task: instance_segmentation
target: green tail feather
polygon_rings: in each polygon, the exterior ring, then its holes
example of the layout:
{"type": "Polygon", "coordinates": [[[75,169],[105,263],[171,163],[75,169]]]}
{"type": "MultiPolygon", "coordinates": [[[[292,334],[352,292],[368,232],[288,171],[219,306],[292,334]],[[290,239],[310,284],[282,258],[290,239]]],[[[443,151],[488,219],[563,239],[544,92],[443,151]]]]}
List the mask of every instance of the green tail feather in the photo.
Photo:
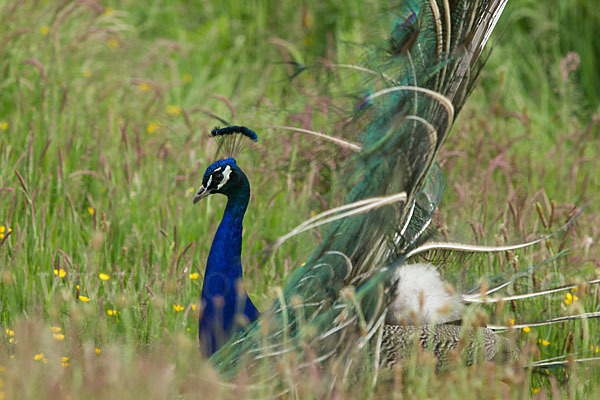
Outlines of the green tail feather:
{"type": "Polygon", "coordinates": [[[308,361],[308,354],[319,362],[343,359],[374,342],[393,286],[393,267],[385,267],[403,262],[402,254],[418,244],[441,198],[444,188],[443,177],[435,162],[435,158],[468,94],[479,67],[478,60],[487,37],[504,5],[504,1],[440,1],[401,1],[373,24],[387,34],[377,36],[367,47],[367,67],[376,73],[362,93],[371,93],[361,105],[349,129],[355,129],[363,147],[346,165],[346,186],[352,186],[346,198],[346,203],[404,192],[407,200],[339,220],[330,225],[321,244],[309,258],[307,264],[293,272],[280,297],[260,319],[235,336],[211,358],[222,374],[232,376],[245,364],[293,353],[299,360],[308,361]],[[346,286],[357,288],[342,290],[346,286]]]}

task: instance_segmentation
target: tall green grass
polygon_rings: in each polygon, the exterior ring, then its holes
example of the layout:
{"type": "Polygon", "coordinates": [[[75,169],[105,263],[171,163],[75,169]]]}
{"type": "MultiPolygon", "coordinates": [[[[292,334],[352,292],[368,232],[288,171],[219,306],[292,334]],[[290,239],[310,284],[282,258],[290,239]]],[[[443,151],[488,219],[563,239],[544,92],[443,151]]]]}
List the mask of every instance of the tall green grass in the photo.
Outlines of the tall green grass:
{"type": "MultiPolygon", "coordinates": [[[[199,359],[194,342],[204,262],[225,201],[213,197],[192,208],[190,199],[215,151],[206,134],[217,123],[208,113],[255,128],[261,140],[238,156],[252,183],[253,195],[245,222],[243,260],[248,292],[262,310],[274,297],[272,291],[319,240],[315,233],[287,243],[268,260],[261,253],[267,244],[311,215],[339,202],[337,167],[344,156],[328,145],[278,131],[273,126],[300,122],[328,132],[334,111],[316,112],[312,88],[324,87],[323,76],[288,82],[290,59],[308,65],[322,57],[352,62],[358,54],[350,42],[360,42],[368,30],[361,1],[249,2],[67,2],[0,1],[0,224],[3,228],[0,250],[0,397],[148,397],[244,396],[247,385],[242,376],[234,388],[219,384],[209,364],[199,359]]],[[[566,248],[572,253],[543,267],[517,290],[590,279],[598,273],[598,133],[598,77],[594,70],[599,58],[593,2],[571,1],[551,5],[525,0],[511,2],[501,22],[494,49],[477,87],[457,124],[442,159],[450,183],[437,222],[459,238],[518,241],[543,230],[534,205],[539,201],[548,219],[552,199],[557,203],[554,228],[565,220],[574,206],[587,206],[576,227],[548,245],[513,257],[468,261],[467,265],[448,264],[447,276],[491,274],[543,260],[566,248]],[[560,67],[571,50],[579,55],[580,65],[564,78],[560,67]]],[[[548,375],[513,374],[501,367],[458,368],[450,374],[434,375],[432,366],[409,365],[374,393],[389,396],[390,384],[398,396],[426,398],[443,391],[452,399],[492,392],[518,398],[536,391],[581,398],[598,394],[598,370],[582,366],[548,375]]],[[[590,350],[600,345],[597,322],[577,322],[515,335],[516,340],[542,357],[590,350]]],[[[486,310],[499,322],[511,318],[523,321],[598,308],[596,290],[581,290],[578,301],[567,307],[564,296],[537,300],[528,305],[486,310]]],[[[301,397],[319,397],[328,385],[300,384],[289,377],[301,397]]],[[[364,394],[339,385],[339,395],[360,397],[364,394]]]]}

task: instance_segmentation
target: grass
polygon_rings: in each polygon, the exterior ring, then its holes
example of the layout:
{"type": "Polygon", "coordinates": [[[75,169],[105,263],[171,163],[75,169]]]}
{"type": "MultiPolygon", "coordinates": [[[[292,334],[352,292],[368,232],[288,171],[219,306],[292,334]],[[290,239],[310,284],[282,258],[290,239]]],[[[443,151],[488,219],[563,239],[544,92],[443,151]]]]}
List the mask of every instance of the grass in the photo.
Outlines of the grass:
{"type": "MultiPolygon", "coordinates": [[[[360,1],[283,2],[276,8],[266,1],[193,3],[176,1],[83,3],[9,0],[0,3],[0,123],[0,224],[4,229],[0,246],[0,398],[161,397],[243,396],[247,388],[242,376],[234,387],[219,384],[214,370],[196,354],[197,311],[205,259],[224,204],[223,199],[207,198],[202,206],[191,207],[192,192],[215,153],[206,135],[216,122],[207,112],[259,131],[260,141],[239,158],[252,183],[253,193],[245,224],[243,262],[249,294],[262,310],[275,298],[271,288],[282,284],[288,272],[300,264],[319,238],[311,234],[288,242],[265,263],[260,254],[265,245],[311,215],[337,204],[336,170],[344,154],[331,155],[333,147],[272,129],[276,125],[295,123],[327,131],[329,116],[315,111],[312,87],[323,86],[322,77],[288,83],[288,67],[280,62],[291,55],[307,64],[321,57],[350,61],[357,55],[345,42],[359,42],[367,28],[360,1]]],[[[593,1],[556,2],[556,7],[528,0],[511,1],[500,25],[493,52],[473,94],[458,121],[441,157],[449,185],[438,216],[438,225],[467,241],[521,241],[562,224],[575,206],[587,206],[577,225],[555,240],[514,257],[473,258],[465,265],[447,264],[447,277],[491,275],[544,260],[567,248],[571,253],[537,269],[517,290],[590,280],[598,276],[599,204],[599,83],[595,67],[600,59],[593,1]],[[556,205],[553,227],[544,228],[535,206],[538,202],[548,221],[553,200],[556,205]],[[581,62],[566,75],[560,71],[575,61],[564,58],[574,50],[581,62]]],[[[600,375],[594,366],[576,366],[548,374],[510,373],[502,367],[480,366],[435,376],[431,365],[416,367],[416,360],[390,381],[397,396],[431,398],[444,391],[451,399],[493,393],[514,397],[551,395],[577,398],[598,397],[600,375]]],[[[514,338],[536,358],[574,352],[593,355],[600,344],[599,323],[587,320],[517,333],[514,338]]],[[[598,310],[598,291],[581,287],[577,301],[568,306],[561,295],[488,311],[493,319],[528,321],[569,313],[598,310]]],[[[320,397],[328,386],[325,376],[315,375],[313,383],[296,387],[298,397],[320,397]]],[[[338,395],[361,397],[363,392],[339,386],[338,395]]],[[[390,385],[380,385],[375,394],[389,394],[390,385]]]]}

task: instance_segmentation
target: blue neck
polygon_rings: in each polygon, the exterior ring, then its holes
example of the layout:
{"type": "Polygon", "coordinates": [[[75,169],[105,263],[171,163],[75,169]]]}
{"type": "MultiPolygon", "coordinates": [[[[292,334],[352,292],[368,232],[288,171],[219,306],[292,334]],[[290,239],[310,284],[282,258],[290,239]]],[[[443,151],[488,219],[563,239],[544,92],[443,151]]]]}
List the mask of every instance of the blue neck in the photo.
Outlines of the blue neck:
{"type": "Polygon", "coordinates": [[[259,313],[241,285],[242,281],[241,251],[242,245],[242,222],[249,201],[250,189],[246,180],[246,185],[228,196],[228,202],[222,220],[214,237],[208,258],[201,297],[203,309],[199,325],[199,335],[204,354],[209,356],[227,341],[232,334],[243,327],[240,322],[248,322],[256,319],[259,313]]]}

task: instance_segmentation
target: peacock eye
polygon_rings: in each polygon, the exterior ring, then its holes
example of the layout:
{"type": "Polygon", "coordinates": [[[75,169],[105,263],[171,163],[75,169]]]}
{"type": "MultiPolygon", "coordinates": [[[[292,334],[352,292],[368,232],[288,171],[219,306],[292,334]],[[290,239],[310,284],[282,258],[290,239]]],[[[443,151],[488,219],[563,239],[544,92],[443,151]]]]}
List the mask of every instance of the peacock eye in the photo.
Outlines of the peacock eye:
{"type": "Polygon", "coordinates": [[[213,173],[213,180],[218,183],[219,182],[223,179],[223,175],[222,172],[218,171],[218,172],[213,173]]]}

